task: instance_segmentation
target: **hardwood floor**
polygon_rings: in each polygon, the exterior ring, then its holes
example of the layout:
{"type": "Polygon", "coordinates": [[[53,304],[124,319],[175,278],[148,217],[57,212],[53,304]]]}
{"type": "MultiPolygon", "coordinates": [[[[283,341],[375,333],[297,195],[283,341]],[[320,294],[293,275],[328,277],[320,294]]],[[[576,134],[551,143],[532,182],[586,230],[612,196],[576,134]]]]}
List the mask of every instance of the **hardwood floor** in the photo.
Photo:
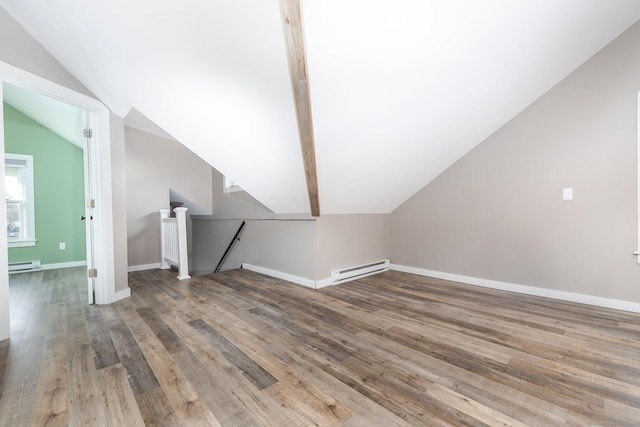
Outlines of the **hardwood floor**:
{"type": "Polygon", "coordinates": [[[0,426],[51,425],[135,426],[140,425],[245,426],[330,425],[353,426],[456,425],[589,425],[624,426],[640,424],[640,315],[473,287],[394,271],[315,291],[241,269],[177,282],[174,271],[154,271],[130,273],[132,297],[109,306],[87,306],[83,268],[11,275],[11,339],[0,342],[0,426]]]}

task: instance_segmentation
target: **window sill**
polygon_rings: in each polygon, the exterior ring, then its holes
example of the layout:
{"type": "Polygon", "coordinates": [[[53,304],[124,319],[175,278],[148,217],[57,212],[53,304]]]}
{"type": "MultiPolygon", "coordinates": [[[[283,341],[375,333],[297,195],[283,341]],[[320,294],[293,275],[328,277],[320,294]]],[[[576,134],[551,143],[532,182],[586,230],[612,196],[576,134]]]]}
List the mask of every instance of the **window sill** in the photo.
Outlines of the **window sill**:
{"type": "Polygon", "coordinates": [[[8,246],[9,248],[20,247],[29,247],[36,246],[36,244],[37,240],[33,239],[26,239],[28,240],[12,241],[8,241],[8,246]]]}
{"type": "Polygon", "coordinates": [[[232,187],[227,187],[223,189],[223,193],[226,194],[234,192],[238,192],[245,191],[239,186],[230,186],[232,187]]]}

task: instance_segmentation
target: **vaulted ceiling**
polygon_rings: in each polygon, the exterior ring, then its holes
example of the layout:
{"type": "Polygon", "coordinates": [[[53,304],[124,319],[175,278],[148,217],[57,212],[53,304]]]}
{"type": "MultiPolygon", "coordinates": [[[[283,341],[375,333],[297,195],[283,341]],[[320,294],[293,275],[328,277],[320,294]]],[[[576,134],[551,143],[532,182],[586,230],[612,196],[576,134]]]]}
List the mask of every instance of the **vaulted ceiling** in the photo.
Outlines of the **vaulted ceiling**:
{"type": "MultiPolygon", "coordinates": [[[[640,18],[639,0],[301,0],[321,213],[389,213],[592,56],[640,18]]],[[[147,118],[233,180],[275,213],[298,213],[310,211],[279,4],[278,0],[185,0],[181,1],[133,0],[0,0],[0,5],[109,108],[123,118],[131,111],[147,118]]]]}
{"type": "Polygon", "coordinates": [[[33,91],[18,87],[4,82],[3,87],[3,101],[10,105],[58,135],[82,149],[83,147],[83,137],[82,133],[83,125],[83,117],[82,112],[79,108],[33,91]]]}

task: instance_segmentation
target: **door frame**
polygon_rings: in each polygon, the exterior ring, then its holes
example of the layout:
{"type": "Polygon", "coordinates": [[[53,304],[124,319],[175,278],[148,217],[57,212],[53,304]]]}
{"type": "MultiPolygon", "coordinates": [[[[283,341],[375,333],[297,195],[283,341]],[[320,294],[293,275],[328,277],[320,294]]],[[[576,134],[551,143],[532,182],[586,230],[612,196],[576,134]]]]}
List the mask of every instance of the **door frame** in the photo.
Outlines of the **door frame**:
{"type": "MultiPolygon", "coordinates": [[[[108,304],[115,299],[115,277],[111,172],[110,131],[110,113],[107,107],[97,100],[31,73],[0,61],[0,99],[2,99],[2,83],[6,82],[53,98],[87,111],[91,116],[93,127],[93,161],[89,169],[94,183],[94,198],[96,202],[94,225],[94,243],[96,248],[100,248],[99,254],[95,254],[94,267],[99,271],[95,281],[95,304],[108,304]]],[[[0,233],[0,339],[8,338],[8,313],[8,254],[6,233],[0,233]]],[[[0,224],[6,224],[6,209],[4,180],[0,180],[0,224]]],[[[0,159],[4,164],[4,120],[0,120],[0,147],[2,152],[0,159]]],[[[3,115],[3,106],[0,102],[0,115],[3,115]]]]}

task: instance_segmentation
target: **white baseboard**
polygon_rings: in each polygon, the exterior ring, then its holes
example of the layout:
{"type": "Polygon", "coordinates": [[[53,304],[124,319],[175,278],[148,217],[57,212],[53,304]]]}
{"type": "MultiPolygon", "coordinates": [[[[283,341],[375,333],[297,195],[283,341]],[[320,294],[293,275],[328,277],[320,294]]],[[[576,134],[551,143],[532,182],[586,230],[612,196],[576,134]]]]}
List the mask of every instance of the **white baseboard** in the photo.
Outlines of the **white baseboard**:
{"type": "Polygon", "coordinates": [[[431,277],[489,288],[561,300],[626,311],[640,313],[640,303],[575,293],[509,283],[454,274],[430,270],[400,265],[394,264],[389,267],[393,270],[424,276],[431,277]]]}
{"type": "Polygon", "coordinates": [[[59,263],[45,264],[41,264],[40,269],[43,270],[59,269],[64,268],[78,267],[85,266],[87,265],[86,261],[77,261],[73,262],[59,263]]]}
{"type": "Polygon", "coordinates": [[[325,279],[316,281],[316,289],[319,289],[324,287],[333,285],[333,281],[332,281],[331,277],[325,279]]]}
{"type": "Polygon", "coordinates": [[[161,263],[155,263],[151,264],[137,265],[132,266],[128,266],[128,272],[142,271],[146,270],[159,269],[161,268],[161,263]]]}
{"type": "Polygon", "coordinates": [[[131,296],[131,290],[128,286],[126,289],[116,292],[111,299],[110,303],[111,303],[127,298],[131,296]]]}
{"type": "Polygon", "coordinates": [[[317,282],[313,280],[301,277],[278,271],[250,264],[243,263],[241,268],[245,269],[273,277],[291,282],[297,284],[310,288],[315,289],[317,288],[317,282]]]}

